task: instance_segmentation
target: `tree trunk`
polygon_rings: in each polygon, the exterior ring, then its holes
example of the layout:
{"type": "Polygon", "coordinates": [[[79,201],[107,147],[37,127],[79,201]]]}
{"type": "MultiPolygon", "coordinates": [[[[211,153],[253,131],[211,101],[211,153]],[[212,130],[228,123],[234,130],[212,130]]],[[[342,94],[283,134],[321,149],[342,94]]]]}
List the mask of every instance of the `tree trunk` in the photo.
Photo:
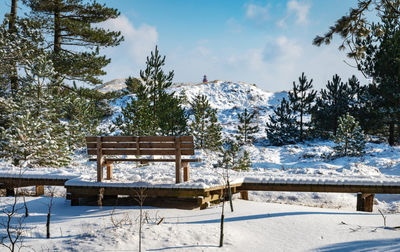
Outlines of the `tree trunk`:
{"type": "MultiPolygon", "coordinates": [[[[9,20],[9,32],[11,33],[15,33],[16,31],[17,8],[17,0],[11,0],[11,8],[9,20]]],[[[19,89],[18,78],[18,74],[17,63],[14,59],[13,61],[12,64],[11,77],[10,75],[11,89],[14,93],[15,92],[19,89]]]]}

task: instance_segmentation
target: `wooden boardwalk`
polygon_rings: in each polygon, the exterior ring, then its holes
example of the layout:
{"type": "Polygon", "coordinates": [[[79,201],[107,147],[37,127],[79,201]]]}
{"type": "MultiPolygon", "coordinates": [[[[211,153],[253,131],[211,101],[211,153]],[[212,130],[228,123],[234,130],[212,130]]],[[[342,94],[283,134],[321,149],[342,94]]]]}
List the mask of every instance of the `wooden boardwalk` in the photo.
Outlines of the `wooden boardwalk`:
{"type": "MultiPolygon", "coordinates": [[[[211,202],[218,202],[226,193],[226,187],[221,185],[209,186],[201,186],[194,184],[187,183],[173,184],[163,184],[161,185],[146,183],[89,182],[80,180],[71,176],[51,176],[31,175],[27,174],[21,175],[0,174],[0,188],[7,188],[8,195],[12,195],[11,191],[15,188],[29,186],[36,186],[39,195],[44,185],[65,186],[67,193],[67,198],[71,200],[71,205],[91,205],[95,204],[100,205],[126,205],[137,204],[137,196],[141,193],[146,196],[145,205],[150,205],[162,207],[193,208],[199,207],[204,208],[208,206],[211,202]]],[[[239,182],[233,182],[231,185],[232,194],[240,193],[242,198],[248,199],[248,191],[279,191],[302,192],[323,192],[346,193],[358,193],[357,210],[366,211],[372,211],[374,194],[400,194],[400,180],[394,177],[387,179],[383,178],[371,179],[360,179],[354,178],[335,180],[312,178],[302,179],[301,176],[288,179],[282,179],[278,177],[271,177],[260,180],[249,179],[245,178],[239,182]]]]}

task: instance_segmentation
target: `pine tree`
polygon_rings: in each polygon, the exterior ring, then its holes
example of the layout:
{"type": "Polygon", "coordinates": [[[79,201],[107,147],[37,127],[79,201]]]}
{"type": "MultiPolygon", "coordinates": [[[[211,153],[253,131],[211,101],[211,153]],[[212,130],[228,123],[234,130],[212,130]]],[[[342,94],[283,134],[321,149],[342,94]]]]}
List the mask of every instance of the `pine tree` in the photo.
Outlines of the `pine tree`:
{"type": "Polygon", "coordinates": [[[201,149],[205,148],[205,144],[207,136],[206,135],[206,130],[208,125],[210,113],[209,111],[212,110],[207,98],[205,95],[198,94],[194,98],[192,102],[190,102],[191,110],[194,118],[190,124],[190,130],[192,135],[194,136],[196,147],[201,149]]]}
{"type": "Polygon", "coordinates": [[[7,128],[1,127],[0,130],[1,139],[0,144],[2,151],[0,155],[3,157],[12,159],[15,165],[28,164],[32,166],[62,166],[68,164],[72,150],[73,143],[71,137],[75,137],[70,132],[69,125],[58,119],[59,116],[55,108],[57,100],[46,92],[40,92],[40,97],[38,98],[38,87],[33,85],[25,85],[25,87],[20,89],[13,97],[2,100],[10,110],[7,119],[10,123],[7,128]]]}
{"type": "Polygon", "coordinates": [[[338,127],[337,122],[339,117],[349,111],[349,105],[350,101],[349,94],[349,88],[347,84],[343,83],[338,75],[333,75],[332,81],[328,81],[326,88],[321,90],[320,95],[316,100],[315,106],[313,108],[312,117],[313,124],[316,129],[322,132],[332,132],[335,136],[338,127]]]}
{"type": "MultiPolygon", "coordinates": [[[[364,47],[367,57],[361,59],[358,66],[360,70],[368,76],[372,78],[373,82],[372,86],[374,93],[377,97],[377,106],[380,114],[383,115],[382,121],[388,126],[386,130],[388,137],[388,141],[390,145],[395,145],[395,124],[400,125],[400,102],[399,98],[400,94],[400,65],[399,61],[400,53],[400,23],[399,16],[393,14],[391,9],[387,9],[382,13],[380,23],[376,24],[372,24],[372,27],[381,31],[380,33],[371,33],[364,39],[358,41],[358,45],[364,47]]],[[[400,3],[396,1],[395,5],[398,9],[400,3]]]]}
{"type": "Polygon", "coordinates": [[[267,125],[266,130],[268,139],[272,145],[276,145],[278,146],[288,144],[295,143],[298,135],[298,131],[296,125],[296,119],[292,109],[289,103],[286,99],[282,99],[281,104],[273,111],[273,115],[269,116],[270,121],[267,125]]]}
{"type": "Polygon", "coordinates": [[[304,128],[310,126],[309,123],[304,123],[304,117],[311,113],[311,106],[315,99],[316,95],[316,91],[312,90],[313,85],[312,84],[313,80],[307,81],[307,77],[303,73],[299,78],[299,84],[297,85],[293,81],[293,89],[289,93],[289,100],[293,109],[293,112],[297,115],[299,119],[298,123],[299,131],[299,140],[301,143],[304,139],[304,128]]]}
{"type": "Polygon", "coordinates": [[[213,109],[209,111],[209,124],[207,128],[206,129],[205,148],[212,150],[217,151],[219,150],[222,144],[222,127],[220,123],[218,122],[217,113],[217,109],[213,109]]]}
{"type": "Polygon", "coordinates": [[[190,103],[191,109],[191,114],[193,115],[193,119],[190,125],[190,133],[194,136],[195,140],[196,148],[217,150],[221,145],[221,133],[222,129],[218,121],[216,114],[216,109],[212,109],[206,96],[198,93],[190,103]]]}
{"type": "Polygon", "coordinates": [[[254,122],[256,113],[255,109],[251,112],[248,112],[247,108],[245,108],[244,112],[240,114],[238,114],[239,123],[237,132],[238,132],[237,138],[239,142],[240,145],[248,144],[252,143],[254,139],[253,135],[259,131],[259,129],[258,125],[254,122]]]}
{"type": "Polygon", "coordinates": [[[348,112],[345,116],[339,117],[338,124],[338,130],[334,141],[337,145],[334,148],[336,152],[339,156],[358,156],[364,154],[365,144],[365,137],[363,132],[357,121],[348,112]]]}
{"type": "Polygon", "coordinates": [[[0,26],[0,95],[4,95],[9,92],[9,88],[14,94],[18,89],[21,81],[17,71],[18,67],[24,69],[27,64],[35,61],[37,57],[43,54],[43,37],[39,30],[35,29],[28,19],[17,19],[13,26],[14,26],[12,34],[9,31],[9,20],[6,18],[0,26]]]}
{"type": "Polygon", "coordinates": [[[151,56],[147,58],[145,71],[140,71],[142,82],[137,82],[136,98],[131,100],[129,104],[122,110],[122,116],[118,117],[114,122],[124,135],[182,135],[187,133],[187,116],[182,104],[184,98],[175,94],[175,92],[168,93],[166,89],[172,85],[173,71],[169,72],[169,74],[165,74],[161,67],[165,65],[165,56],[161,56],[156,45],[155,52],[151,52],[151,56]]]}
{"type": "Polygon", "coordinates": [[[157,45],[154,52],[151,52],[151,56],[147,57],[146,64],[146,68],[144,71],[140,70],[140,76],[144,83],[148,97],[151,102],[152,110],[151,114],[153,126],[153,131],[157,131],[159,121],[158,118],[158,114],[162,112],[165,108],[160,104],[161,97],[165,95],[166,91],[172,84],[172,80],[175,72],[171,71],[167,74],[165,74],[161,67],[165,65],[165,56],[160,56],[157,45]]]}
{"type": "Polygon", "coordinates": [[[118,18],[119,12],[115,9],[106,7],[105,4],[100,4],[95,1],[88,2],[81,0],[24,0],[24,3],[31,8],[31,19],[35,20],[40,24],[40,28],[46,33],[49,40],[48,44],[52,45],[53,60],[57,73],[62,76],[67,80],[76,80],[94,84],[102,83],[98,77],[106,73],[101,69],[110,63],[110,59],[99,55],[99,51],[100,47],[104,47],[117,46],[123,39],[120,32],[115,32],[103,29],[95,25],[111,18],[118,18]]]}
{"type": "Polygon", "coordinates": [[[237,170],[243,171],[247,171],[251,169],[252,164],[249,153],[248,151],[244,150],[241,154],[239,159],[239,163],[237,167],[237,170]]]}
{"type": "Polygon", "coordinates": [[[125,83],[127,87],[128,92],[134,94],[137,92],[140,85],[141,84],[139,79],[131,77],[128,77],[128,79],[126,79],[125,83]]]}
{"type": "Polygon", "coordinates": [[[152,113],[150,101],[147,97],[145,91],[145,87],[141,84],[137,90],[135,98],[131,97],[130,103],[129,101],[126,106],[122,108],[122,115],[119,115],[113,122],[121,131],[122,135],[144,136],[157,134],[153,130],[152,124],[151,120],[153,119],[149,116],[152,113]]]}

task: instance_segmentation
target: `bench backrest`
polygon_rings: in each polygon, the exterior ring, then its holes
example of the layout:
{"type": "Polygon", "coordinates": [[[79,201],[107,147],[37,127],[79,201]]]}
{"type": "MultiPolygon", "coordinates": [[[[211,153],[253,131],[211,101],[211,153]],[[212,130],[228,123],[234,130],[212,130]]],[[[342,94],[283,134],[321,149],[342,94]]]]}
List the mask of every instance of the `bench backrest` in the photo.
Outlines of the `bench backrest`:
{"type": "Polygon", "coordinates": [[[194,147],[193,136],[181,136],[177,137],[173,136],[139,136],[141,137],[133,136],[103,136],[99,137],[93,136],[86,137],[88,155],[98,155],[98,148],[101,147],[101,155],[174,155],[194,155],[194,147]],[[102,144],[98,147],[98,140],[102,144]],[[179,150],[180,154],[177,154],[179,150]]]}

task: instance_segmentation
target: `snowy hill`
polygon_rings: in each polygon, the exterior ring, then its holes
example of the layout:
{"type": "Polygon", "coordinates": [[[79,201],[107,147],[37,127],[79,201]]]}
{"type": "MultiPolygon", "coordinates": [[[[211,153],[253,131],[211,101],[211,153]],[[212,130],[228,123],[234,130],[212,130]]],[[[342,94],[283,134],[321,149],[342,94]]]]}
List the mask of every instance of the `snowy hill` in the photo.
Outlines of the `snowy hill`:
{"type": "MultiPolygon", "coordinates": [[[[287,92],[271,92],[265,91],[259,88],[254,84],[250,84],[243,82],[237,82],[216,80],[205,83],[176,83],[168,90],[177,94],[184,92],[190,103],[196,95],[201,94],[207,96],[212,108],[218,109],[218,118],[223,127],[223,131],[225,136],[234,134],[237,126],[238,119],[237,114],[243,112],[245,108],[257,110],[257,120],[260,130],[256,138],[261,139],[265,138],[265,126],[274,107],[276,107],[284,97],[287,97],[287,92]]],[[[106,83],[97,90],[103,92],[118,91],[126,88],[125,79],[116,79],[106,83]]],[[[119,115],[122,106],[123,108],[129,100],[130,94],[112,103],[115,113],[112,118],[109,118],[103,125],[109,125],[112,119],[119,115]]]]}

